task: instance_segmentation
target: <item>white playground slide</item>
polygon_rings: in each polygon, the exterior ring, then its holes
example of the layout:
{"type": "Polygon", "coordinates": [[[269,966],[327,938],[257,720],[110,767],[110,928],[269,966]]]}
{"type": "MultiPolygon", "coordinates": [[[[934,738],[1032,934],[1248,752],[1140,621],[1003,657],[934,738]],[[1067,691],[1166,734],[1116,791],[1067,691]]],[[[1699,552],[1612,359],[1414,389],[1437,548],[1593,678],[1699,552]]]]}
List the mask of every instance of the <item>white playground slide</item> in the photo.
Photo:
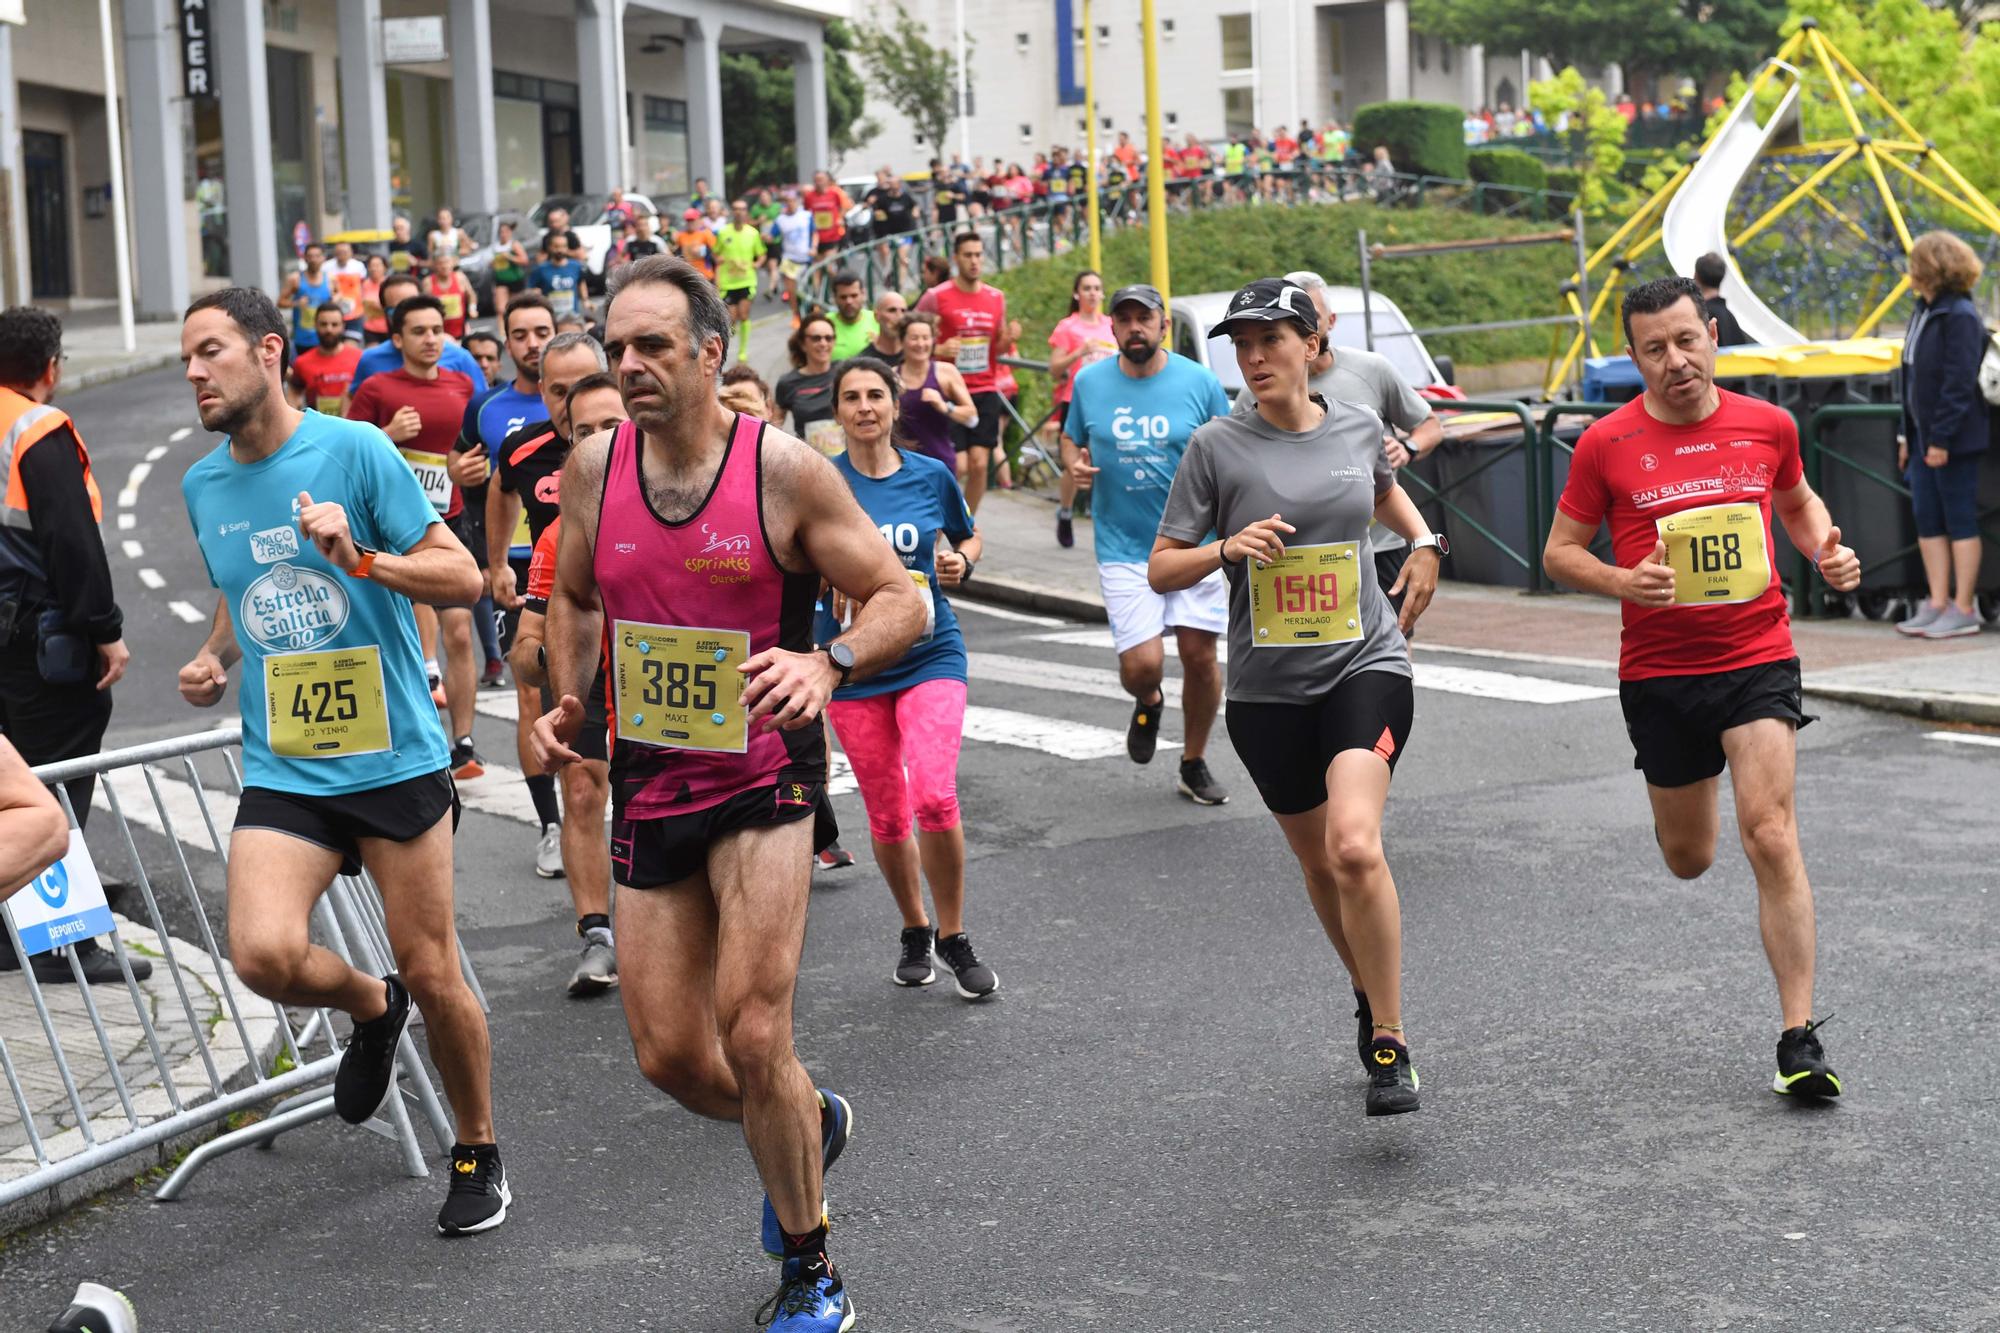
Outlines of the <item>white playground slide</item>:
{"type": "Polygon", "coordinates": [[[1670,202],[1662,223],[1662,247],[1674,272],[1691,276],[1697,258],[1714,251],[1726,258],[1728,269],[1721,291],[1746,336],[1754,344],[1778,347],[1809,341],[1761,301],[1746,285],[1728,245],[1728,212],[1733,193],[1766,148],[1779,135],[1796,127],[1799,86],[1795,80],[1765,125],[1758,125],[1753,96],[1746,94],[1731,110],[1727,119],[1670,202]]]}

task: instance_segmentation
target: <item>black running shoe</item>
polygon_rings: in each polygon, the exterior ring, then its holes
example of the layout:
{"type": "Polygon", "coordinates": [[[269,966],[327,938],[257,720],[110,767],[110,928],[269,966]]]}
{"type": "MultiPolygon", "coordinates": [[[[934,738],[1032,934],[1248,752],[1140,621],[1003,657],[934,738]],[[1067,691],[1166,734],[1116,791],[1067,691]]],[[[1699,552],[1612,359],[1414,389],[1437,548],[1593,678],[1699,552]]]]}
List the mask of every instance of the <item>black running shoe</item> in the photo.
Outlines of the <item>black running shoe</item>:
{"type": "Polygon", "coordinates": [[[1217,806],[1227,803],[1229,798],[1226,790],[1215,780],[1204,759],[1182,760],[1179,767],[1178,792],[1198,804],[1206,806],[1217,806]]]}
{"type": "Polygon", "coordinates": [[[1056,518],[1056,539],[1059,547],[1068,549],[1074,546],[1073,516],[1067,512],[1059,511],[1056,518]]]}
{"type": "MultiPolygon", "coordinates": [[[[94,939],[87,939],[73,948],[35,955],[32,960],[33,973],[41,984],[74,984],[75,978],[69,963],[69,955],[73,953],[86,983],[90,985],[122,985],[123,976],[114,953],[97,945],[94,939]]],[[[148,980],[152,973],[152,963],[128,950],[127,959],[135,982],[148,980]]]]}
{"type": "Polygon", "coordinates": [[[1841,1082],[1828,1061],[1816,1032],[1827,1020],[1823,1020],[1783,1031],[1777,1043],[1777,1070],[1772,1086],[1774,1093],[1812,1098],[1837,1098],[1843,1091],[1841,1082]]]}
{"type": "Polygon", "coordinates": [[[388,1000],[387,1011],[376,1019],[356,1023],[338,1068],[335,1083],[336,1111],[343,1120],[357,1125],[368,1120],[381,1105],[393,1082],[398,1042],[413,1012],[410,994],[394,974],[384,977],[388,1000]]]}
{"type": "Polygon", "coordinates": [[[1164,696],[1156,703],[1136,703],[1127,732],[1128,755],[1135,764],[1147,765],[1154,756],[1157,746],[1161,711],[1164,707],[1164,696]]]}
{"type": "Polygon", "coordinates": [[[929,985],[935,980],[934,958],[935,930],[932,926],[904,927],[901,933],[901,956],[893,978],[898,986],[913,987],[929,985]]]}
{"type": "Polygon", "coordinates": [[[1365,1072],[1372,1074],[1374,1067],[1369,1057],[1370,1050],[1373,1040],[1373,1029],[1372,1010],[1365,993],[1355,991],[1355,996],[1358,1008],[1354,1011],[1357,1022],[1357,1040],[1359,1057],[1365,1072]]]}
{"type": "Polygon", "coordinates": [[[496,1144],[469,1146],[455,1143],[452,1150],[450,1189],[437,1219],[437,1230],[441,1236],[469,1235],[493,1229],[504,1223],[511,1200],[511,1193],[496,1144]]]}
{"type": "Polygon", "coordinates": [[[1366,1097],[1366,1114],[1371,1117],[1401,1114],[1419,1110],[1419,1081],[1407,1048],[1389,1039],[1376,1039],[1370,1044],[1369,1057],[1371,1082],[1366,1097]]]}
{"type": "Polygon", "coordinates": [[[994,971],[978,959],[965,932],[937,940],[938,954],[955,975],[956,988],[961,997],[970,1001],[984,1000],[997,993],[1000,984],[994,971]]]}

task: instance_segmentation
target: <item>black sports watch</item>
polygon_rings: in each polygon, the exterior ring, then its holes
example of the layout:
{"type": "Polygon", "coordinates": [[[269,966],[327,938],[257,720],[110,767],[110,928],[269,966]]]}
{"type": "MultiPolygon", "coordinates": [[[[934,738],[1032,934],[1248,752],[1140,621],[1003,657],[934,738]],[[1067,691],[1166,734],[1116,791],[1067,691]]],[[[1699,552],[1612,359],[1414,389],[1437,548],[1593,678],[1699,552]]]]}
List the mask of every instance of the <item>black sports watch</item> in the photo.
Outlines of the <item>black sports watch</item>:
{"type": "Polygon", "coordinates": [[[845,685],[856,663],[856,658],[850,646],[843,642],[836,641],[821,648],[838,672],[840,678],[839,685],[845,685]]]}

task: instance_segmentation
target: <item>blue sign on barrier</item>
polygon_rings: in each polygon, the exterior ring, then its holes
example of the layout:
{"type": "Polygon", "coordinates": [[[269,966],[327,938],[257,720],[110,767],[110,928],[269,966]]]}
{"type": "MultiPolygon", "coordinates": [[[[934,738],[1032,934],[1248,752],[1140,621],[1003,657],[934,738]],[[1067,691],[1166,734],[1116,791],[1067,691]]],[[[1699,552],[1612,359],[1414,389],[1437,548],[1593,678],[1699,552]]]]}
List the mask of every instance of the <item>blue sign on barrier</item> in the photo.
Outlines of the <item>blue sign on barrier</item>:
{"type": "Polygon", "coordinates": [[[65,856],[35,878],[5,904],[28,955],[35,955],[114,931],[114,922],[99,878],[79,830],[71,828],[69,849],[65,856]]]}

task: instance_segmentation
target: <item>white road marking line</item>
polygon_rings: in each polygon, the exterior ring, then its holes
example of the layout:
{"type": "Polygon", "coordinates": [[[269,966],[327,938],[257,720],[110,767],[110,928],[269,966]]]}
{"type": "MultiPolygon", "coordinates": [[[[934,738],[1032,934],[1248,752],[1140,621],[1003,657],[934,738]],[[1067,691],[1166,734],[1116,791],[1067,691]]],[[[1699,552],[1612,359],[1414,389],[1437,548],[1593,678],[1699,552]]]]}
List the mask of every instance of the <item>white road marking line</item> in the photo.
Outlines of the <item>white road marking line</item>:
{"type": "Polygon", "coordinates": [[[1566,666],[1616,671],[1618,663],[1613,660],[1476,648],[1443,644],[1419,640],[1411,645],[1418,651],[1443,653],[1546,665],[1566,666]]]}
{"type": "Polygon", "coordinates": [[[158,461],[166,456],[169,451],[168,446],[160,445],[149,449],[145,456],[145,462],[149,464],[158,461]]]}
{"type": "Polygon", "coordinates": [[[1418,662],[1414,668],[1414,683],[1418,688],[1532,704],[1563,704],[1615,697],[1616,689],[1572,684],[1547,678],[1418,662]]]}
{"type": "Polygon", "coordinates": [[[149,589],[158,590],[166,587],[166,580],[155,570],[149,567],[142,567],[138,572],[139,580],[149,589]]]}
{"type": "Polygon", "coordinates": [[[117,515],[117,528],[122,531],[131,530],[136,526],[136,516],[128,512],[122,512],[117,515]]]}
{"type": "Polygon", "coordinates": [[[173,600],[168,603],[168,607],[178,618],[187,623],[200,623],[206,618],[201,611],[186,601],[180,600],[173,600]]]}
{"type": "Polygon", "coordinates": [[[144,552],[143,546],[138,541],[130,539],[123,539],[122,544],[123,552],[128,559],[137,560],[143,558],[144,552]]]}
{"type": "Polygon", "coordinates": [[[1925,733],[1925,739],[1930,740],[1985,747],[2000,748],[2000,736],[1992,736],[1966,733],[1948,732],[1925,733]]]}
{"type": "MultiPolygon", "coordinates": [[[[127,822],[163,835],[169,830],[159,811],[163,806],[176,840],[199,852],[215,852],[194,792],[178,769],[154,767],[160,793],[159,808],[154,803],[143,773],[137,768],[120,769],[101,775],[91,803],[95,809],[109,811],[110,805],[105,786],[114,787],[127,822]]],[[[222,789],[204,787],[207,808],[225,848],[235,819],[238,797],[222,789]]]]}
{"type": "Polygon", "coordinates": [[[177,443],[186,438],[192,433],[193,427],[184,426],[176,430],[169,435],[169,443],[177,443]]]}
{"type": "MultiPolygon", "coordinates": [[[[1572,684],[1547,678],[1419,662],[1414,669],[1415,687],[1470,696],[1536,704],[1565,704],[1615,696],[1615,689],[1572,684]]],[[[1082,667],[995,654],[973,653],[969,658],[972,677],[1002,683],[1124,700],[1129,698],[1113,670],[1082,667]]],[[[1169,675],[1162,684],[1168,706],[1180,708],[1180,681],[1169,675]]],[[[1099,631],[1079,631],[1058,636],[1036,636],[1067,643],[1100,641],[1082,637],[1099,631]]]]}
{"type": "MultiPolygon", "coordinates": [[[[1100,648],[1109,653],[1114,652],[1115,644],[1111,631],[1107,628],[1087,628],[1032,636],[1035,640],[1077,646],[1100,648]]],[[[1178,657],[1178,644],[1176,635],[1170,631],[1161,636],[1164,653],[1170,657],[1178,657]]],[[[1218,635],[1216,646],[1218,661],[1228,661],[1226,635],[1218,635]]]]}
{"type": "MultiPolygon", "coordinates": [[[[1126,737],[1122,731],[1002,709],[968,705],[964,728],[964,739],[1031,749],[1069,760],[1083,760],[1126,755],[1126,737]]],[[[1178,742],[1162,739],[1158,743],[1161,749],[1178,748],[1178,742]]]]}
{"type": "MultiPolygon", "coordinates": [[[[1129,705],[1132,699],[1120,683],[1115,671],[984,652],[969,653],[969,674],[976,680],[1117,700],[1129,705]]],[[[1181,682],[1177,677],[1169,676],[1163,680],[1163,694],[1168,707],[1181,707],[1181,682]]]]}
{"type": "Polygon", "coordinates": [[[139,488],[149,476],[151,471],[150,463],[142,462],[133,466],[118,497],[118,505],[122,508],[132,508],[136,503],[139,488]]]}
{"type": "Polygon", "coordinates": [[[519,769],[483,758],[485,773],[482,777],[456,783],[461,802],[466,807],[515,821],[536,829],[540,827],[531,796],[519,769]]]}
{"type": "Polygon", "coordinates": [[[955,611],[969,610],[982,615],[1014,622],[1047,626],[1060,626],[1074,623],[1060,618],[1022,612],[967,599],[953,598],[952,605],[955,611]]]}

